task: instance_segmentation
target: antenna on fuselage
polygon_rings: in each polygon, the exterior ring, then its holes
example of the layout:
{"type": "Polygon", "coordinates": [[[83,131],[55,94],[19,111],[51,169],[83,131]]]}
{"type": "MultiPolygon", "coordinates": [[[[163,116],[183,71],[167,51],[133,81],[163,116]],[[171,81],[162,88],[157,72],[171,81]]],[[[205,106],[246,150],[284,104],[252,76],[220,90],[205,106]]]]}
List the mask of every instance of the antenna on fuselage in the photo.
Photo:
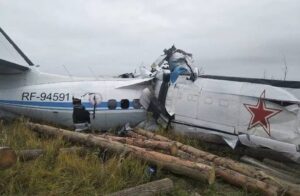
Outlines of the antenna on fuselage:
{"type": "Polygon", "coordinates": [[[13,47],[18,53],[28,64],[28,65],[33,66],[35,65],[32,62],[21,50],[12,40],[4,31],[0,26],[0,33],[2,33],[2,34],[13,47]]]}

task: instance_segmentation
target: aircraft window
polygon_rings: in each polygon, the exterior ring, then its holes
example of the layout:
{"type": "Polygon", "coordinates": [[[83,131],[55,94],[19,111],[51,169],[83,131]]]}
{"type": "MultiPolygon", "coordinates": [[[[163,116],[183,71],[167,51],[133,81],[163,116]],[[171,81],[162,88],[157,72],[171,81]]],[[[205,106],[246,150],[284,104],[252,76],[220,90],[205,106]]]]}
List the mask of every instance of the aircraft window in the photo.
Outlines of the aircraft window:
{"type": "Polygon", "coordinates": [[[121,102],[121,108],[124,109],[128,109],[130,104],[128,99],[122,99],[121,102]]]}
{"type": "Polygon", "coordinates": [[[116,109],[117,105],[117,101],[115,99],[112,99],[108,100],[108,109],[112,110],[116,109]]]}
{"type": "Polygon", "coordinates": [[[140,109],[141,107],[141,105],[139,99],[134,99],[133,102],[133,108],[136,109],[140,109]]]}

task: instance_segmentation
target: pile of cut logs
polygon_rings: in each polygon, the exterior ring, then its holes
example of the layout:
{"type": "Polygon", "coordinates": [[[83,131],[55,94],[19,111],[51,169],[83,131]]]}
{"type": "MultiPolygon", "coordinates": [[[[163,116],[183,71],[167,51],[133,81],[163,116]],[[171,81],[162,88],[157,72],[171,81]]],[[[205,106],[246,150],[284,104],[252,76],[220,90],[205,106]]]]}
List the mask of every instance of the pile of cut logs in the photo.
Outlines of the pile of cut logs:
{"type": "Polygon", "coordinates": [[[113,135],[105,134],[100,135],[80,133],[45,125],[33,123],[27,123],[28,127],[32,130],[49,136],[60,137],[65,140],[86,146],[90,146],[99,147],[120,154],[129,154],[132,156],[158,166],[163,169],[168,170],[174,173],[205,182],[209,184],[214,184],[216,176],[226,182],[233,185],[244,188],[249,191],[256,191],[260,192],[264,195],[300,195],[299,180],[295,177],[288,178],[289,174],[284,173],[285,178],[275,172],[269,167],[265,168],[256,164],[264,164],[258,162],[254,163],[247,157],[243,157],[243,161],[253,165],[250,165],[227,158],[218,156],[213,154],[193,147],[154,133],[137,128],[127,133],[126,137],[118,137],[113,135]]]}

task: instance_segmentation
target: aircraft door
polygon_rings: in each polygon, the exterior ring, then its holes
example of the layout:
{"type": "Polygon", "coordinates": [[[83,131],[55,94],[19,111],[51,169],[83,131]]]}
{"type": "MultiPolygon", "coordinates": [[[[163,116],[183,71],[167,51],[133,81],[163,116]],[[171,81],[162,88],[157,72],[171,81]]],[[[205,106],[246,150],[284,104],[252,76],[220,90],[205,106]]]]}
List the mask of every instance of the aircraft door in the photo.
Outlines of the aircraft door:
{"type": "MultiPolygon", "coordinates": [[[[190,85],[182,84],[177,84],[173,87],[172,85],[170,88],[170,92],[172,92],[173,100],[173,106],[172,110],[176,113],[175,118],[177,119],[181,119],[185,121],[191,121],[189,122],[196,120],[197,114],[199,95],[200,97],[200,92],[197,87],[196,89],[192,83],[192,81],[190,85]]],[[[168,96],[167,100],[171,98],[168,96]]]]}
{"type": "Polygon", "coordinates": [[[239,113],[239,100],[237,96],[225,94],[211,92],[203,91],[201,97],[199,101],[197,118],[201,124],[205,127],[209,128],[234,134],[236,129],[239,113]]]}
{"type": "Polygon", "coordinates": [[[75,130],[82,131],[94,126],[96,122],[101,124],[103,127],[105,122],[97,122],[99,121],[103,121],[102,118],[96,119],[99,115],[99,113],[97,112],[101,105],[102,101],[102,97],[100,93],[86,93],[80,96],[74,96],[73,99],[73,121],[75,128],[75,130]]]}

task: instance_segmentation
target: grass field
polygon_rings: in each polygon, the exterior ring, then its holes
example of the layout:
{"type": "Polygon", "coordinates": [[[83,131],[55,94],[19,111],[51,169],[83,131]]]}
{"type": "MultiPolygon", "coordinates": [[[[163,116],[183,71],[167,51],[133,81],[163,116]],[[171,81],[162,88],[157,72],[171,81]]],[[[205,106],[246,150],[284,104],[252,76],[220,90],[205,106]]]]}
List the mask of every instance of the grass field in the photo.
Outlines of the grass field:
{"type": "MultiPolygon", "coordinates": [[[[258,195],[254,193],[249,194],[244,190],[233,187],[219,180],[215,184],[210,186],[206,184],[175,175],[163,170],[159,169],[155,176],[148,174],[147,170],[148,166],[147,163],[135,159],[129,156],[125,157],[109,153],[107,159],[103,160],[101,150],[96,148],[89,149],[87,153],[81,154],[74,154],[59,153],[60,148],[73,146],[73,144],[64,142],[61,138],[49,138],[38,135],[27,128],[24,124],[24,119],[19,119],[12,122],[0,121],[0,146],[8,146],[16,150],[27,149],[34,149],[39,148],[43,149],[47,152],[35,160],[26,162],[19,162],[10,169],[0,170],[0,195],[102,195],[145,183],[150,181],[167,177],[171,178],[175,184],[175,189],[167,195],[190,195],[196,192],[202,195],[258,195]]],[[[202,148],[209,148],[196,140],[194,140],[177,136],[177,139],[185,143],[202,148]]],[[[230,155],[229,151],[226,149],[217,153],[223,155],[230,155]]]]}

